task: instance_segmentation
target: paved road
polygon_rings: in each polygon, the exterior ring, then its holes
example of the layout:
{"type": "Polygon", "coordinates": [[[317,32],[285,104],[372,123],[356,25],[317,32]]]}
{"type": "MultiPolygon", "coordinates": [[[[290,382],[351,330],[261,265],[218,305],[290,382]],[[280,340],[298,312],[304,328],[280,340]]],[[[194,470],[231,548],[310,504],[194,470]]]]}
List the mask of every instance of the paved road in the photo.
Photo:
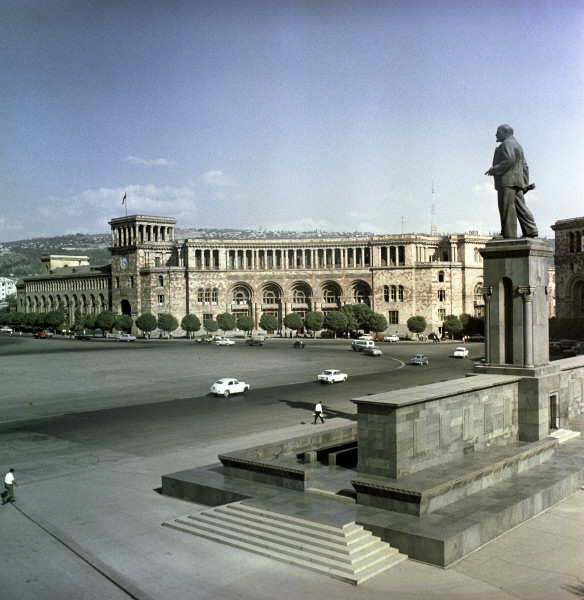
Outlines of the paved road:
{"type": "MultiPolygon", "coordinates": [[[[3,373],[0,406],[0,423],[115,407],[191,399],[205,411],[206,397],[213,380],[228,376],[239,378],[251,384],[250,403],[265,403],[306,398],[311,404],[317,396],[324,402],[334,402],[334,409],[352,410],[346,401],[352,397],[464,376],[472,367],[471,360],[452,359],[453,344],[423,344],[408,342],[382,345],[383,357],[370,357],[351,351],[349,342],[342,340],[309,340],[305,349],[293,349],[292,340],[274,339],[262,347],[246,347],[241,339],[232,347],[201,345],[185,340],[155,340],[120,343],[114,340],[97,339],[86,342],[62,338],[41,340],[0,336],[0,357],[3,373]],[[316,385],[316,375],[328,368],[337,368],[350,375],[347,384],[328,390],[316,385]],[[425,352],[430,358],[429,365],[418,367],[408,364],[412,354],[425,352]]],[[[471,358],[480,356],[483,349],[482,343],[471,347],[471,358]]]]}

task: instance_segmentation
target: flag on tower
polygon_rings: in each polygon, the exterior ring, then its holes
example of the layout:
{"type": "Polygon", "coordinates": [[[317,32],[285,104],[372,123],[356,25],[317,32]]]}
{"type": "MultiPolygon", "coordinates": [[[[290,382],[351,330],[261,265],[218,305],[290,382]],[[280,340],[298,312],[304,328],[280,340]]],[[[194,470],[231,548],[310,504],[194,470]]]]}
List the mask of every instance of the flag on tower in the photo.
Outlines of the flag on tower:
{"type": "Polygon", "coordinates": [[[126,204],[125,203],[126,197],[126,193],[125,193],[123,198],[122,201],[122,205],[126,204]]]}

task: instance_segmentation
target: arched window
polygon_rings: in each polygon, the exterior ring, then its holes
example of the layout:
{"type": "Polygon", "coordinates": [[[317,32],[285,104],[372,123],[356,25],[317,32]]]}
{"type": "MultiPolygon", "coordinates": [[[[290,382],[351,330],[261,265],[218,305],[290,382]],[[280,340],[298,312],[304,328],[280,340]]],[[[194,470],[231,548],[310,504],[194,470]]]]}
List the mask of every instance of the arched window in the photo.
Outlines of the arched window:
{"type": "Polygon", "coordinates": [[[158,284],[161,288],[164,284],[164,278],[161,274],[158,279],[158,284]]]}
{"type": "Polygon", "coordinates": [[[205,290],[205,294],[204,299],[205,304],[210,304],[211,300],[211,290],[210,288],[206,288],[205,290]]]}
{"type": "Polygon", "coordinates": [[[384,293],[384,300],[385,302],[389,302],[390,298],[389,286],[388,285],[384,285],[383,291],[384,293]]]}
{"type": "Polygon", "coordinates": [[[403,302],[404,300],[404,287],[400,285],[398,288],[398,300],[399,302],[403,302]]]}
{"type": "Polygon", "coordinates": [[[444,271],[439,271],[438,276],[438,281],[440,282],[444,282],[445,278],[445,275],[444,271]]]}
{"type": "Polygon", "coordinates": [[[202,288],[198,288],[197,297],[197,303],[200,305],[202,305],[204,300],[204,289],[202,288]]]}
{"type": "Polygon", "coordinates": [[[233,289],[233,304],[248,304],[250,297],[249,291],[244,286],[239,286],[233,289]]]}
{"type": "Polygon", "coordinates": [[[213,305],[217,305],[218,303],[218,288],[213,288],[212,291],[212,303],[213,305]]]}
{"type": "Polygon", "coordinates": [[[271,290],[265,290],[263,294],[263,303],[266,304],[275,304],[277,300],[277,297],[275,292],[271,290]]]}
{"type": "Polygon", "coordinates": [[[392,302],[396,302],[397,300],[397,287],[394,285],[392,285],[391,288],[391,300],[392,302]]]}

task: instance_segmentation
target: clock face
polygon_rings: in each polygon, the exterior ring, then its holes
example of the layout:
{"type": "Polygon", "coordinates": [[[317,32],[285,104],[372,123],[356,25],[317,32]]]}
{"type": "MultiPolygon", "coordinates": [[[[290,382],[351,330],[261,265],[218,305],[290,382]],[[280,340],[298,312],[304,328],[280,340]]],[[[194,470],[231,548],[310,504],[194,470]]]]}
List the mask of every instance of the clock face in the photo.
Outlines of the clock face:
{"type": "Polygon", "coordinates": [[[126,269],[127,269],[129,265],[129,261],[127,256],[123,256],[121,259],[121,268],[125,270],[126,269]]]}

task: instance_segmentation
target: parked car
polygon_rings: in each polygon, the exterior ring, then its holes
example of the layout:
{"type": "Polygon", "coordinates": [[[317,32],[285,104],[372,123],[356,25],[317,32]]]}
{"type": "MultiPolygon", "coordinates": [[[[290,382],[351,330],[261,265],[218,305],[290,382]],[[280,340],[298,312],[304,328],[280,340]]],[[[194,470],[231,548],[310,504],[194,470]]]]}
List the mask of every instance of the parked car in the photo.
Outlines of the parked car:
{"type": "Polygon", "coordinates": [[[324,384],[324,383],[328,384],[332,384],[336,382],[345,382],[347,378],[347,374],[342,373],[338,370],[329,369],[331,370],[326,370],[321,374],[317,376],[317,380],[324,384]]]}
{"type": "Polygon", "coordinates": [[[374,337],[374,341],[381,342],[383,342],[385,338],[384,336],[380,335],[374,337]]]}
{"type": "Polygon", "coordinates": [[[411,359],[410,363],[416,365],[420,366],[421,365],[428,364],[428,358],[422,354],[417,354],[411,359]]]}
{"type": "Polygon", "coordinates": [[[234,341],[228,338],[223,338],[215,341],[216,345],[219,346],[229,346],[236,345],[234,341]]]}
{"type": "Polygon", "coordinates": [[[214,395],[227,397],[232,394],[239,393],[247,394],[250,388],[249,384],[230,378],[225,378],[217,381],[213,384],[210,390],[214,395]]]}
{"type": "Polygon", "coordinates": [[[91,338],[89,335],[85,334],[77,334],[76,336],[75,334],[75,339],[78,340],[88,341],[92,339],[91,338]]]}
{"type": "Polygon", "coordinates": [[[49,338],[53,337],[54,333],[49,330],[44,330],[44,333],[47,335],[45,336],[49,338]]]}
{"type": "Polygon", "coordinates": [[[214,341],[218,341],[224,339],[224,336],[219,334],[216,334],[212,335],[212,340],[214,341]]]}
{"type": "Polygon", "coordinates": [[[454,352],[453,356],[457,358],[464,358],[468,357],[468,349],[464,347],[457,347],[454,352]]]}
{"type": "Polygon", "coordinates": [[[359,336],[358,340],[373,340],[373,336],[372,336],[369,334],[366,334],[359,336]]]}
{"type": "Polygon", "coordinates": [[[477,361],[473,362],[473,366],[484,366],[485,364],[486,359],[484,358],[482,358],[477,361]]]}
{"type": "Polygon", "coordinates": [[[47,338],[47,334],[43,331],[38,331],[40,332],[36,332],[33,336],[33,338],[39,339],[43,339],[47,338]]]}
{"type": "Polygon", "coordinates": [[[396,335],[392,335],[388,336],[385,336],[383,341],[386,342],[397,342],[399,341],[399,337],[396,335]]]}
{"type": "Polygon", "coordinates": [[[9,327],[5,326],[4,326],[0,328],[0,333],[12,333],[13,331],[13,329],[9,327]]]}
{"type": "Polygon", "coordinates": [[[117,336],[117,340],[121,342],[132,342],[136,341],[136,337],[130,334],[121,334],[117,336]]]}
{"type": "Polygon", "coordinates": [[[202,335],[204,336],[197,337],[196,340],[197,343],[201,343],[210,344],[212,341],[212,337],[209,335],[202,335]]]}
{"type": "Polygon", "coordinates": [[[467,341],[480,342],[484,342],[485,340],[484,336],[476,334],[477,335],[472,335],[468,337],[467,336],[467,341]]]}
{"type": "Polygon", "coordinates": [[[380,356],[382,355],[382,351],[378,348],[374,346],[375,347],[370,347],[363,350],[363,354],[367,355],[368,356],[380,356]]]}
{"type": "Polygon", "coordinates": [[[265,339],[264,337],[254,337],[247,340],[245,341],[246,345],[251,346],[263,346],[265,339]]]}

